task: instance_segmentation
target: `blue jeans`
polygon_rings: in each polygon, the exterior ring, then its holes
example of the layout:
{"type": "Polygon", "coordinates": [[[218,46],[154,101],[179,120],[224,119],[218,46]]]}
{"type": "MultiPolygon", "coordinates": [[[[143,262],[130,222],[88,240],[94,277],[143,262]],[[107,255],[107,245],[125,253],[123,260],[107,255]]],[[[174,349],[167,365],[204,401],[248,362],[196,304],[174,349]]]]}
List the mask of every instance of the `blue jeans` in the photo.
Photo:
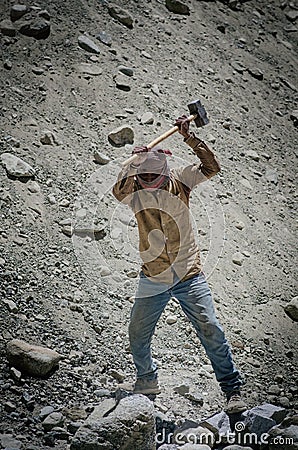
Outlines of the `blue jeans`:
{"type": "Polygon", "coordinates": [[[153,282],[141,272],[135,300],[131,313],[129,332],[130,346],[137,372],[137,378],[153,379],[157,377],[157,368],[151,357],[151,342],[157,322],[171,297],[175,297],[179,302],[184,312],[190,320],[209,358],[222,391],[226,393],[241,387],[242,383],[240,375],[233,362],[230,347],[226,339],[222,328],[216,317],[210,289],[203,273],[197,275],[185,281],[179,281],[175,284],[169,285],[153,282]]]}

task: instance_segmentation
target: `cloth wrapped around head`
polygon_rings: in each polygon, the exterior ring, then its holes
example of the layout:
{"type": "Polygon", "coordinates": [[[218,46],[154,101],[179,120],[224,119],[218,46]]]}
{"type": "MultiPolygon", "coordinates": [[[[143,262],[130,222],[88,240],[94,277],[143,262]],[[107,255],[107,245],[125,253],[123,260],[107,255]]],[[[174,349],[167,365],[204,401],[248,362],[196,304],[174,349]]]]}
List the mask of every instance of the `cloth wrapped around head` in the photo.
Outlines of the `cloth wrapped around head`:
{"type": "Polygon", "coordinates": [[[163,150],[157,147],[155,147],[147,153],[147,157],[145,161],[141,163],[137,170],[137,179],[142,188],[150,190],[160,189],[167,183],[169,178],[170,170],[167,160],[167,155],[173,155],[169,150],[163,150]]]}

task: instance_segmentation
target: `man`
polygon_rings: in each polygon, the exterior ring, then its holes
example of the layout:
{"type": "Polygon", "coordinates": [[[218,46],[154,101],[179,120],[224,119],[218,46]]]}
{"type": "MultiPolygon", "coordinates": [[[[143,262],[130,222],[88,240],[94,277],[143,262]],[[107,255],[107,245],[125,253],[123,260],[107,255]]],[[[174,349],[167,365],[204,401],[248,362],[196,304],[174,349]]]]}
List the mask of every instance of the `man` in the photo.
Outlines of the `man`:
{"type": "Polygon", "coordinates": [[[143,263],[129,325],[130,346],[137,372],[137,378],[133,389],[134,393],[151,394],[159,394],[160,390],[157,377],[157,368],[151,356],[151,340],[158,320],[171,297],[178,299],[183,310],[191,322],[209,358],[220,386],[227,398],[227,413],[238,413],[245,410],[246,406],[240,396],[241,380],[240,375],[233,362],[230,348],[225,338],[224,333],[216,317],[210,289],[201,268],[199,250],[195,241],[189,214],[189,201],[191,190],[200,183],[206,181],[220,171],[220,166],[214,154],[206,144],[189,131],[189,122],[186,116],[181,116],[175,122],[186,144],[190,146],[199,159],[201,163],[170,170],[167,161],[167,151],[156,148],[149,150],[145,147],[136,147],[133,152],[139,156],[132,164],[123,168],[113,189],[114,196],[120,201],[130,206],[134,212],[138,224],[140,253],[143,263]]]}

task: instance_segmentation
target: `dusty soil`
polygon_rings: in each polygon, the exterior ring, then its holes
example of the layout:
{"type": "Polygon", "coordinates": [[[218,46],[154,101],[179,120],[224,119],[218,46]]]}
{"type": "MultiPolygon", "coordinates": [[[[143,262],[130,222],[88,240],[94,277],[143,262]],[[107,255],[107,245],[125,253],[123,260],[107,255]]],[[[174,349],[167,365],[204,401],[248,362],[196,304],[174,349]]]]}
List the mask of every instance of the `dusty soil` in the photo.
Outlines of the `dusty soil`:
{"type": "MultiPolygon", "coordinates": [[[[48,9],[52,31],[48,38],[39,40],[16,33],[15,37],[0,35],[2,56],[1,85],[1,153],[9,152],[23,159],[37,171],[33,181],[14,179],[0,166],[1,185],[0,192],[1,218],[0,241],[1,308],[0,317],[1,370],[0,381],[2,399],[0,432],[10,433],[23,443],[23,448],[48,448],[38,415],[42,407],[51,405],[58,409],[79,407],[88,411],[100,400],[101,388],[113,391],[122,375],[133,381],[134,368],[128,346],[127,326],[140,263],[137,251],[137,230],[131,213],[111,196],[111,189],[121,162],[130,155],[131,146],[116,148],[108,142],[108,134],[117,127],[127,125],[134,129],[134,145],[145,144],[170,127],[176,117],[187,112],[187,104],[197,98],[202,99],[211,123],[196,132],[212,145],[222,165],[221,173],[193,193],[191,208],[207,276],[213,291],[217,312],[232,346],[235,360],[246,381],[244,396],[250,406],[267,401],[293,409],[297,404],[297,327],[282,309],[296,294],[295,210],[297,123],[297,58],[297,28],[289,11],[298,11],[292,2],[273,0],[269,2],[247,1],[233,9],[218,1],[189,1],[190,15],[186,16],[170,13],[161,0],[116,2],[133,16],[134,24],[132,30],[110,17],[106,0],[72,0],[65,2],[53,0],[25,3],[48,9]],[[12,378],[5,355],[5,344],[14,337],[57,350],[65,357],[54,374],[43,380],[25,376],[17,383],[12,378]],[[86,232],[71,237],[64,232],[69,219],[85,230],[95,226],[101,232],[96,240],[86,232]],[[86,32],[100,48],[100,54],[91,54],[78,46],[78,36],[86,32]],[[121,65],[132,69],[133,77],[124,76],[130,91],[117,88],[114,77],[121,65]],[[95,149],[112,159],[107,165],[96,164],[93,157],[95,149]],[[94,37],[103,30],[112,38],[111,46],[107,46],[94,37]],[[55,138],[50,146],[39,141],[45,130],[52,132],[55,138]],[[144,112],[153,113],[154,124],[142,124],[144,112]],[[15,302],[17,309],[12,312],[7,308],[6,299],[15,302]],[[12,412],[3,406],[8,400],[15,405],[12,412]]],[[[174,300],[168,306],[158,325],[153,343],[154,357],[160,362],[160,381],[164,392],[156,399],[156,407],[175,420],[186,418],[201,419],[221,409],[224,401],[204,353],[193,330],[174,300]],[[188,385],[191,392],[204,395],[204,405],[200,406],[173,391],[180,384],[188,385]],[[169,315],[178,317],[171,326],[166,321],[169,315]]],[[[165,145],[173,151],[170,165],[194,163],[195,157],[179,135],[173,135],[165,145]]],[[[0,6],[1,17],[8,20],[11,2],[5,0],[0,6]]],[[[67,449],[67,443],[60,441],[55,448],[67,449]]]]}

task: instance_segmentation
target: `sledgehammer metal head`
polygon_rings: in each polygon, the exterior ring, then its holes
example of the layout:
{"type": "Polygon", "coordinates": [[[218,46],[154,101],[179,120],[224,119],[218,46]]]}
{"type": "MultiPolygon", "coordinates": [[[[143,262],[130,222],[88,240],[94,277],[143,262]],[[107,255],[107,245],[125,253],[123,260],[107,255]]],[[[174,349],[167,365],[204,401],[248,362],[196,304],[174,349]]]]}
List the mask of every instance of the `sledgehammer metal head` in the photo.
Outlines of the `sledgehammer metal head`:
{"type": "Polygon", "coordinates": [[[188,104],[188,108],[192,116],[193,115],[197,117],[194,117],[194,121],[197,127],[201,127],[204,126],[209,123],[209,120],[207,116],[207,113],[203,105],[202,105],[200,100],[195,100],[188,104]]]}

